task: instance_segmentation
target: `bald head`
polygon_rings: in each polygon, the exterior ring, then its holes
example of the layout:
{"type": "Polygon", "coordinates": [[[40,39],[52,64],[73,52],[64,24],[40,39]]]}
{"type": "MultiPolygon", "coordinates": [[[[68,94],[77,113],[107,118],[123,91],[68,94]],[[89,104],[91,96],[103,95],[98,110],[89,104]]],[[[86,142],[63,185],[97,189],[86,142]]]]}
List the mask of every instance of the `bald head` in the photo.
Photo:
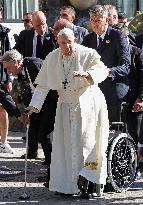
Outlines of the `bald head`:
{"type": "Polygon", "coordinates": [[[33,13],[32,16],[32,23],[34,28],[39,35],[43,35],[45,33],[47,25],[47,20],[45,14],[41,11],[37,11],[33,13]]]}

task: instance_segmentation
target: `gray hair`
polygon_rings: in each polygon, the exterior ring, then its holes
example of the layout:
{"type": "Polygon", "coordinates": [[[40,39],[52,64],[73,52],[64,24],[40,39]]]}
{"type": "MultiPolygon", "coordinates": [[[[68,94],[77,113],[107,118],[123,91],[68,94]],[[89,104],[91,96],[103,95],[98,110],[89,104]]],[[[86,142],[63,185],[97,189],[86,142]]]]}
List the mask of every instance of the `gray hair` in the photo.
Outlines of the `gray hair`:
{"type": "Polygon", "coordinates": [[[4,61],[10,62],[11,61],[16,62],[18,60],[23,60],[22,55],[15,49],[11,49],[13,50],[6,51],[2,57],[1,59],[2,63],[4,61]]]}
{"type": "Polygon", "coordinates": [[[104,6],[100,5],[95,5],[90,11],[89,13],[91,17],[93,15],[108,16],[108,11],[104,6]]]}

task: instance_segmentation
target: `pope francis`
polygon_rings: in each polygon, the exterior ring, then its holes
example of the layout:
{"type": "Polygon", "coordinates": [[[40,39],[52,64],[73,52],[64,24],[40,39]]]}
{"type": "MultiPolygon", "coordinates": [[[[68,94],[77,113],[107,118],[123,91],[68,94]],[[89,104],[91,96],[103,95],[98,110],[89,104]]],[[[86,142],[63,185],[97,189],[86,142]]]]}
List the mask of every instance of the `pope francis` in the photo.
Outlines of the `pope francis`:
{"type": "Polygon", "coordinates": [[[51,165],[50,170],[51,174],[50,175],[49,190],[66,194],[75,194],[79,192],[77,182],[79,174],[89,181],[98,184],[105,184],[106,180],[107,172],[106,168],[107,164],[106,155],[106,151],[108,143],[109,128],[108,113],[104,96],[98,87],[98,83],[102,82],[109,74],[108,68],[101,62],[99,54],[94,50],[75,43],[75,38],[73,32],[68,28],[63,28],[58,35],[58,40],[59,48],[50,53],[46,58],[35,82],[37,86],[33,95],[29,108],[29,113],[35,112],[39,112],[49,89],[58,90],[59,97],[56,114],[55,126],[53,136],[51,165]]]}

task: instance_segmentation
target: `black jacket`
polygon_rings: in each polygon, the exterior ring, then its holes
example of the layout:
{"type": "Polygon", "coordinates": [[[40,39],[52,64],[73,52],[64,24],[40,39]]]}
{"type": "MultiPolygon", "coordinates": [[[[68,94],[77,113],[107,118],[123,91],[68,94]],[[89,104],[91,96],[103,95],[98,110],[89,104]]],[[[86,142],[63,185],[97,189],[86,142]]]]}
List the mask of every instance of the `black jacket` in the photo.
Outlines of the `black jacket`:
{"type": "Polygon", "coordinates": [[[128,94],[128,98],[127,98],[129,103],[133,105],[136,99],[139,98],[142,100],[143,100],[143,61],[142,50],[139,48],[138,48],[135,46],[130,45],[131,61],[130,71],[129,78],[129,84],[130,86],[128,94]]]}
{"type": "MultiPolygon", "coordinates": [[[[0,41],[1,45],[0,49],[1,51],[0,55],[2,56],[6,51],[10,50],[10,44],[8,34],[10,31],[10,29],[5,27],[0,24],[0,41]]],[[[3,76],[5,71],[6,76],[6,80],[5,84],[9,79],[10,81],[10,76],[8,75],[6,70],[4,69],[3,68],[2,64],[0,64],[0,86],[3,86],[1,85],[5,82],[3,82],[3,76]]]]}
{"type": "MultiPolygon", "coordinates": [[[[14,49],[16,49],[22,54],[24,58],[27,57],[32,57],[33,51],[33,40],[35,32],[36,31],[32,28],[33,29],[28,29],[21,31],[21,32],[15,46],[14,45],[14,49]]],[[[45,34],[44,33],[44,38],[42,48],[42,52],[41,57],[42,55],[42,60],[44,60],[48,54],[52,51],[53,51],[54,47],[52,39],[52,34],[51,29],[47,28],[47,30],[45,34]]]]}
{"type": "Polygon", "coordinates": [[[108,29],[105,35],[104,39],[98,48],[97,47],[97,37],[96,33],[93,32],[87,35],[84,39],[82,43],[83,45],[97,50],[97,51],[101,57],[101,61],[109,68],[111,69],[112,78],[108,78],[103,81],[99,86],[104,94],[107,102],[107,105],[116,105],[117,102],[125,97],[128,91],[128,79],[130,60],[130,54],[128,45],[126,40],[124,34],[117,30],[112,28],[113,27],[108,27],[108,29]]]}

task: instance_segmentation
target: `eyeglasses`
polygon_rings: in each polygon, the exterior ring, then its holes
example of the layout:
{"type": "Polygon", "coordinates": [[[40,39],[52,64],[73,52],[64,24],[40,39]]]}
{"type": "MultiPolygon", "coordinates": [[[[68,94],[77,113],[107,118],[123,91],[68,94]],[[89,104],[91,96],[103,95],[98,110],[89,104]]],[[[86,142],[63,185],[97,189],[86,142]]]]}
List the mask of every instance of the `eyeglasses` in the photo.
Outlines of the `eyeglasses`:
{"type": "Polygon", "coordinates": [[[28,23],[32,21],[29,19],[22,19],[23,22],[28,23]]]}

